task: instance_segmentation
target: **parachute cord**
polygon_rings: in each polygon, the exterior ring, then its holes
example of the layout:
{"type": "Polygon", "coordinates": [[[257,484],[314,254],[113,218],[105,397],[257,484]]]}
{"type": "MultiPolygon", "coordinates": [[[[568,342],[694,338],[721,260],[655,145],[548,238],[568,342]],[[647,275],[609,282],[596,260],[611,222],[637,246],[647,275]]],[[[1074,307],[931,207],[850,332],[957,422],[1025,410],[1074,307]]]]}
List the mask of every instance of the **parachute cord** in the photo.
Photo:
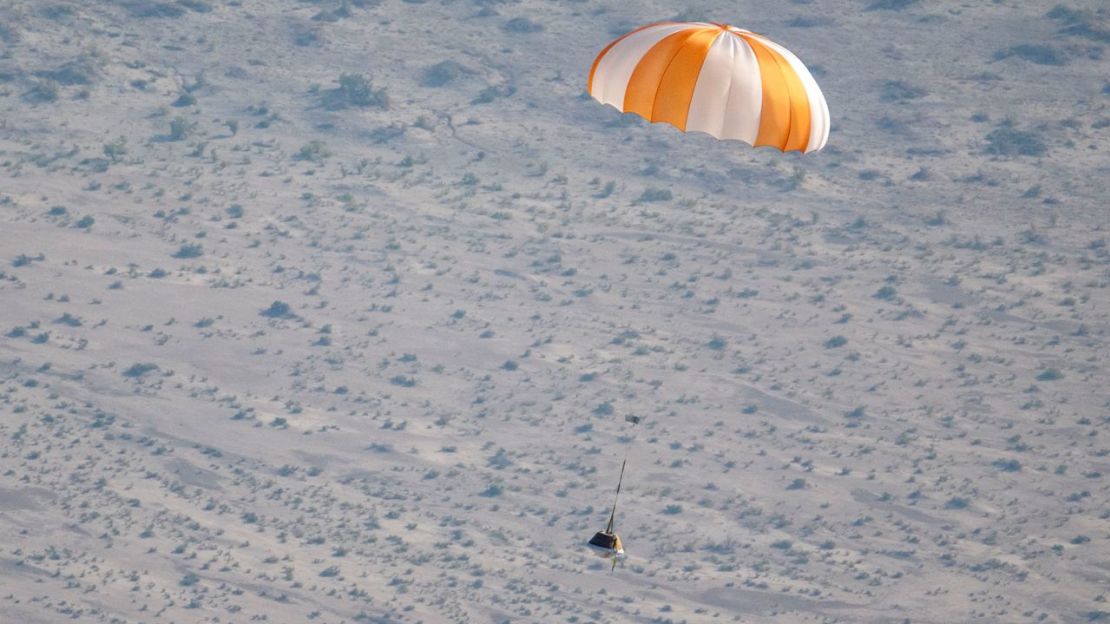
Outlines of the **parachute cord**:
{"type": "Polygon", "coordinates": [[[623,476],[627,461],[627,455],[623,461],[617,486],[610,518],[607,525],[606,532],[609,533],[614,533],[615,518],[615,514],[620,491],[623,480],[623,476]]]}

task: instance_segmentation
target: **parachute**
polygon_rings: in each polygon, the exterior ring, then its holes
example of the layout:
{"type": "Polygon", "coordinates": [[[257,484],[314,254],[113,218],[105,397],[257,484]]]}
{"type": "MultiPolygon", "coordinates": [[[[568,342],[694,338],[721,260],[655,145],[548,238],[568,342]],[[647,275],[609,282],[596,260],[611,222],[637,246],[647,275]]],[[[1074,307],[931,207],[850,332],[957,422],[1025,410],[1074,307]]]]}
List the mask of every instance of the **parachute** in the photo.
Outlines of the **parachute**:
{"type": "Polygon", "coordinates": [[[826,145],[829,136],[830,116],[826,100],[810,71],[792,52],[761,35],[724,24],[697,22],[662,22],[639,28],[610,43],[596,58],[589,74],[588,91],[593,98],[627,113],[634,113],[651,122],[669,123],[684,132],[703,132],[719,139],[735,139],[753,146],[769,146],[786,151],[816,152],[826,145]]]}
{"type": "MultiPolygon", "coordinates": [[[[817,152],[828,143],[831,116],[824,95],[808,69],[793,53],[762,35],[725,24],[700,22],[661,22],[639,28],[613,41],[598,54],[590,70],[587,88],[592,97],[625,113],[634,113],[653,123],[669,123],[683,132],[702,132],[719,139],[735,139],[756,147],[769,146],[782,151],[817,152]]],[[[608,525],[589,540],[588,546],[612,561],[612,570],[625,549],[615,527],[617,505],[628,455],[623,460],[608,525]]],[[[641,422],[640,416],[628,415],[625,421],[635,426],[641,422]]]]}

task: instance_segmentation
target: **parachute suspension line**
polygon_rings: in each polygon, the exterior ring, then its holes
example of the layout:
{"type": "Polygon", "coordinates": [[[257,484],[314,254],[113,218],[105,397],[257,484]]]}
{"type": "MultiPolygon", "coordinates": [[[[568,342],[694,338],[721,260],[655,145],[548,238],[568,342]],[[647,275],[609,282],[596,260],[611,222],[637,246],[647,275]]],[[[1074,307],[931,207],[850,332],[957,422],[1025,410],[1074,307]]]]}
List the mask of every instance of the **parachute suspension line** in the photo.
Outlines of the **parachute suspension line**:
{"type": "Polygon", "coordinates": [[[626,464],[627,462],[627,457],[625,457],[623,461],[617,486],[610,518],[609,519],[606,530],[607,533],[613,533],[615,521],[615,513],[616,509],[626,464]]]}

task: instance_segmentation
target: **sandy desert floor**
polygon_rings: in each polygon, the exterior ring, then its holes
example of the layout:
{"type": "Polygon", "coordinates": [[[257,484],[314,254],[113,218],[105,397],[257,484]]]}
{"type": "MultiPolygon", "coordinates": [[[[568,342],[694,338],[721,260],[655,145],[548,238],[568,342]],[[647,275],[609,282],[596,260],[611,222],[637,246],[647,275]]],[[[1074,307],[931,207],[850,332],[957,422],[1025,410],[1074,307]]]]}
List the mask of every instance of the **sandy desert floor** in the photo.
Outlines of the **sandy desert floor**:
{"type": "Polygon", "coordinates": [[[0,4],[0,614],[3,622],[569,622],[1061,623],[1110,621],[1110,156],[1110,12],[1099,3],[854,1],[340,0],[10,0],[0,4]],[[828,149],[802,157],[650,125],[592,101],[583,93],[587,67],[607,41],[641,23],[669,18],[727,20],[780,40],[810,65],[828,97],[835,124],[828,149]],[[607,520],[617,469],[630,458],[617,523],[629,554],[614,570],[583,545],[607,520]]]}

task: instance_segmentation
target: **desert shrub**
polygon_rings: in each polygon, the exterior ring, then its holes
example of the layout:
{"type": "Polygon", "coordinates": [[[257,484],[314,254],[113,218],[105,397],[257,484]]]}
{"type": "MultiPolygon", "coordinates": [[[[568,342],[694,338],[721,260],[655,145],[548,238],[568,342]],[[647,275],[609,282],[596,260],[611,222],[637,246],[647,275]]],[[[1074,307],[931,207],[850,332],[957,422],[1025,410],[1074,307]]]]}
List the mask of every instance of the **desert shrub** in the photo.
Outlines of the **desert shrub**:
{"type": "Polygon", "coordinates": [[[103,145],[103,153],[111,162],[115,163],[127,153],[126,144],[126,139],[121,135],[117,140],[103,145]]]}
{"type": "Polygon", "coordinates": [[[307,47],[320,44],[323,39],[321,34],[316,28],[300,27],[293,30],[293,40],[296,45],[302,47],[307,47]]]}
{"type": "Polygon", "coordinates": [[[14,45],[21,40],[21,33],[7,24],[3,23],[0,23],[0,41],[9,45],[14,45]]]}
{"type": "Polygon", "coordinates": [[[172,104],[172,106],[180,108],[195,105],[197,101],[196,97],[191,94],[186,92],[181,94],[172,104]]]}
{"type": "Polygon", "coordinates": [[[888,301],[894,299],[897,293],[896,289],[892,286],[888,285],[883,285],[873,296],[874,298],[888,301]]]}
{"type": "Polygon", "coordinates": [[[67,86],[80,85],[87,85],[92,83],[96,73],[96,66],[92,59],[86,56],[64,64],[53,70],[44,70],[35,72],[35,76],[56,82],[58,84],[67,86]]]}
{"type": "Polygon", "coordinates": [[[71,17],[75,14],[75,10],[72,6],[63,4],[49,4],[38,9],[38,14],[43,18],[56,21],[65,19],[71,17]]]}
{"type": "Polygon", "coordinates": [[[727,346],[727,341],[723,338],[719,336],[715,336],[705,345],[710,349],[716,351],[720,351],[724,350],[727,346]]]}
{"type": "Polygon", "coordinates": [[[172,257],[180,259],[187,259],[199,257],[203,255],[203,248],[200,244],[190,243],[188,244],[183,244],[177,251],[172,254],[172,257]]]}
{"type": "Polygon", "coordinates": [[[282,301],[274,301],[269,307],[261,311],[259,315],[269,318],[292,318],[294,314],[290,305],[282,301]]]}
{"type": "Polygon", "coordinates": [[[191,134],[196,125],[182,116],[178,116],[170,121],[170,131],[167,138],[172,141],[180,141],[186,139],[191,134]]]}
{"type": "Polygon", "coordinates": [[[1035,378],[1039,381],[1053,381],[1061,379],[1064,377],[1062,372],[1055,368],[1047,368],[1038,374],[1035,378]]]}
{"type": "Polygon", "coordinates": [[[1062,22],[1062,27],[1059,32],[1065,35],[1084,37],[1100,43],[1110,43],[1110,28],[1099,22],[1097,17],[1089,11],[1066,8],[1062,5],[1058,5],[1047,13],[1047,17],[1062,22]]]}
{"type": "Polygon", "coordinates": [[[327,158],[330,154],[323,142],[318,140],[314,140],[309,143],[301,147],[299,151],[295,154],[294,159],[297,160],[313,162],[320,162],[327,158]]]}
{"type": "Polygon", "coordinates": [[[1068,8],[1061,4],[1058,4],[1046,14],[1047,18],[1069,22],[1081,19],[1084,15],[1082,11],[1075,9],[1068,8]]]}
{"type": "Polygon", "coordinates": [[[159,369],[159,367],[152,363],[135,363],[123,372],[123,376],[130,378],[139,378],[159,369]]]}
{"type": "Polygon", "coordinates": [[[388,125],[378,127],[366,133],[366,137],[376,144],[386,143],[392,140],[403,136],[407,130],[407,126],[403,123],[393,123],[388,125]]]}
{"type": "Polygon", "coordinates": [[[493,455],[487,458],[487,466],[497,470],[502,470],[512,465],[513,463],[508,454],[504,448],[499,448],[493,455]]]}
{"type": "Polygon", "coordinates": [[[212,7],[209,3],[202,0],[177,0],[178,4],[192,11],[200,13],[212,12],[212,7]]]}
{"type": "Polygon", "coordinates": [[[926,96],[927,92],[924,88],[913,85],[901,80],[891,80],[883,83],[880,93],[880,99],[885,102],[898,102],[920,98],[926,96]]]}
{"type": "Polygon", "coordinates": [[[422,70],[420,84],[426,87],[441,87],[467,74],[471,73],[471,71],[457,62],[452,60],[446,60],[427,67],[422,70]]]}
{"type": "MultiPolygon", "coordinates": [[[[925,219],[925,224],[931,227],[938,227],[947,224],[947,218],[944,211],[938,211],[933,215],[925,219]]],[[[913,179],[917,179],[917,174],[915,174],[913,179]]],[[[920,172],[925,172],[925,169],[921,169],[920,172]]],[[[923,177],[927,178],[927,175],[923,177]]]]}
{"type": "Polygon", "coordinates": [[[1004,156],[1042,156],[1047,150],[1047,146],[1037,134],[1017,129],[1011,122],[1005,122],[988,134],[986,152],[990,154],[1004,156]]]}
{"type": "Polygon", "coordinates": [[[185,14],[186,9],[174,3],[168,2],[154,2],[147,0],[136,0],[124,3],[124,5],[132,17],[143,18],[176,18],[185,14]]]}
{"type": "Polygon", "coordinates": [[[337,8],[333,9],[324,9],[315,14],[312,19],[319,22],[336,22],[351,16],[351,9],[350,4],[347,0],[343,0],[337,8]]]}
{"type": "Polygon", "coordinates": [[[829,339],[823,344],[826,349],[838,348],[843,346],[847,343],[847,339],[843,335],[839,335],[833,337],[829,339]]]}
{"type": "Polygon", "coordinates": [[[374,88],[372,81],[361,74],[344,73],[339,76],[337,87],[329,90],[323,91],[320,96],[321,104],[329,110],[340,110],[353,107],[360,108],[374,107],[381,108],[388,108],[389,100],[385,88],[374,88]]]}
{"type": "Polygon", "coordinates": [[[59,96],[59,86],[55,81],[48,79],[43,79],[35,82],[31,87],[24,95],[25,100],[32,103],[48,103],[56,101],[59,96]]]}
{"type": "Polygon", "coordinates": [[[539,32],[544,30],[544,26],[540,23],[532,20],[526,17],[517,17],[509,20],[504,24],[503,29],[509,33],[524,34],[539,32]]]}
{"type": "Polygon", "coordinates": [[[45,259],[44,255],[40,253],[38,256],[28,256],[25,254],[21,254],[12,260],[12,266],[17,268],[30,265],[33,261],[41,261],[45,259]]]}
{"type": "Polygon", "coordinates": [[[833,23],[830,18],[821,16],[799,16],[794,18],[787,23],[787,26],[798,28],[809,28],[829,25],[833,23]]]}
{"type": "Polygon", "coordinates": [[[673,197],[672,193],[669,189],[647,188],[636,201],[639,203],[648,203],[666,201],[670,201],[673,197]]]}
{"type": "Polygon", "coordinates": [[[615,190],[616,184],[614,181],[608,181],[593,197],[597,199],[603,199],[608,197],[612,195],[615,190]]]}
{"type": "Polygon", "coordinates": [[[899,11],[904,10],[916,4],[918,0],[876,0],[867,6],[865,10],[870,11],[882,10],[899,11]]]}
{"type": "Polygon", "coordinates": [[[480,496],[491,498],[501,496],[503,492],[503,487],[498,484],[490,484],[485,490],[479,493],[479,497],[480,496]]]}
{"type": "Polygon", "coordinates": [[[515,88],[511,86],[488,86],[479,93],[476,97],[471,100],[471,104],[475,105],[491,103],[501,98],[509,97],[515,93],[515,88]]]}
{"type": "Polygon", "coordinates": [[[992,466],[1001,471],[1006,472],[1017,472],[1021,470],[1021,463],[1015,459],[1005,460],[999,459],[992,462],[992,466]]]}
{"type": "Polygon", "coordinates": [[[878,129],[884,131],[894,134],[908,135],[912,127],[911,123],[905,120],[885,116],[875,120],[875,124],[878,129]]]}
{"type": "Polygon", "coordinates": [[[78,327],[82,325],[82,321],[77,317],[67,312],[53,322],[57,324],[63,324],[72,327],[78,327]]]}
{"type": "Polygon", "coordinates": [[[1059,50],[1051,46],[1042,44],[1031,44],[1027,43],[996,51],[994,55],[994,60],[1002,60],[1014,56],[1036,64],[1055,66],[1065,65],[1067,59],[1059,50]]]}

